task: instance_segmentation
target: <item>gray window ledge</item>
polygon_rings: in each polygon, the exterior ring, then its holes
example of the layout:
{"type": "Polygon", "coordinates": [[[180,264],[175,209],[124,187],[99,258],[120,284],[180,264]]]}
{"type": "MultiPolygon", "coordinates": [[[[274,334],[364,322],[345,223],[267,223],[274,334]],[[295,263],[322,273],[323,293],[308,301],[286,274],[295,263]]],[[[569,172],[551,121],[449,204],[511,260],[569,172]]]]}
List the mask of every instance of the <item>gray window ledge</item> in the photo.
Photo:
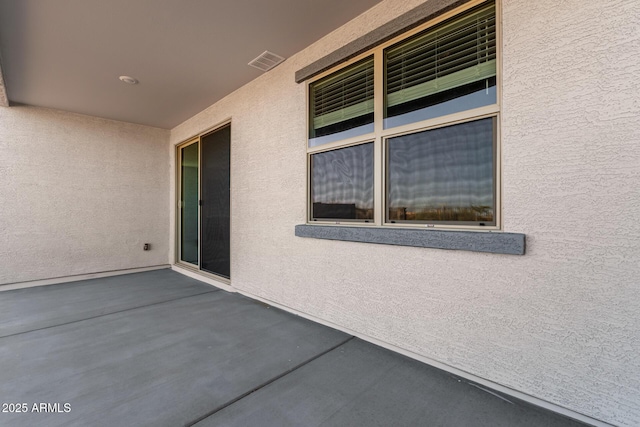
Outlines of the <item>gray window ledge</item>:
{"type": "Polygon", "coordinates": [[[455,230],[413,229],[369,227],[327,226],[302,224],[295,227],[295,235],[301,237],[392,245],[470,251],[502,254],[525,255],[525,235],[520,233],[459,231],[455,230]]]}

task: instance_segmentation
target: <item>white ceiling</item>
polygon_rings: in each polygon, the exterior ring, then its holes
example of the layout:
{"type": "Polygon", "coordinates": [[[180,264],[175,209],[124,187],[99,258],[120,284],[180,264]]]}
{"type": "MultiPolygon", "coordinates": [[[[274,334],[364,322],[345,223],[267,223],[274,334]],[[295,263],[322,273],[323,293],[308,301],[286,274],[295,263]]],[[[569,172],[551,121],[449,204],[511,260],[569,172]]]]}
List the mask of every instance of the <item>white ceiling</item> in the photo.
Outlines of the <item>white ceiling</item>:
{"type": "Polygon", "coordinates": [[[376,4],[381,0],[0,0],[0,56],[7,94],[11,103],[35,105],[170,129],[260,75],[261,71],[248,66],[248,62],[266,50],[289,57],[376,4]],[[133,76],[141,82],[132,87],[119,81],[120,75],[133,76]]]}

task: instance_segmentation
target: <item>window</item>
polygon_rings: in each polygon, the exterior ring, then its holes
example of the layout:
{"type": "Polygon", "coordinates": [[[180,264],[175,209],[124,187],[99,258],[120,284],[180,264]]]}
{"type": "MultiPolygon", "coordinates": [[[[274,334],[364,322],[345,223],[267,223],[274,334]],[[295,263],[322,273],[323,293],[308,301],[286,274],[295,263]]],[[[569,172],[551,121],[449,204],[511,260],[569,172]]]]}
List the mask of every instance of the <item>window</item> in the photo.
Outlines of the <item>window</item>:
{"type": "Polygon", "coordinates": [[[330,70],[309,83],[309,138],[307,147],[309,170],[309,221],[387,226],[405,226],[499,228],[499,145],[498,66],[496,8],[494,1],[473,1],[467,5],[366,52],[338,70],[330,70]]]}
{"type": "Polygon", "coordinates": [[[315,146],[329,142],[343,139],[350,136],[355,136],[373,132],[374,128],[374,103],[373,58],[370,57],[312,84],[310,88],[310,133],[309,146],[315,146]]]}
{"type": "Polygon", "coordinates": [[[323,152],[311,154],[311,182],[312,216],[314,220],[322,219],[337,220],[345,219],[370,221],[374,221],[374,190],[373,167],[374,147],[372,142],[323,152]]]}
{"type": "Polygon", "coordinates": [[[387,218],[391,223],[403,221],[424,222],[435,224],[446,223],[494,225],[494,145],[495,127],[493,118],[482,119],[415,133],[389,138],[387,142],[387,188],[388,210],[387,218]]]}

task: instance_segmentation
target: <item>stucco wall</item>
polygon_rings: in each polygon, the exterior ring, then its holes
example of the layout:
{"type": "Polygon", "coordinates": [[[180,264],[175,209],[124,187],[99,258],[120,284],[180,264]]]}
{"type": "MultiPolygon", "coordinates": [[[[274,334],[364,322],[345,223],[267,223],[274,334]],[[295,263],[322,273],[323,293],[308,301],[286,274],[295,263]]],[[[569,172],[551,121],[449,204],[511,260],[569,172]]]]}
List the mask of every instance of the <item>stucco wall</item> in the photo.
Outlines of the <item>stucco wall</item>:
{"type": "Polygon", "coordinates": [[[169,215],[166,208],[169,196],[168,155],[165,149],[170,133],[165,130],[40,108],[16,106],[0,109],[0,284],[11,283],[81,274],[167,264],[168,253],[168,227],[169,215]],[[143,243],[152,243],[152,250],[147,252],[142,250],[143,243]]]}
{"type": "MultiPolygon", "coordinates": [[[[174,162],[175,144],[231,116],[232,120],[232,285],[239,289],[299,310],[572,410],[613,424],[640,425],[640,220],[640,59],[640,3],[634,0],[604,2],[503,0],[502,162],[504,231],[527,234],[527,255],[512,256],[295,238],[294,226],[305,221],[306,138],[305,85],[294,83],[294,72],[421,2],[386,1],[171,131],[170,153],[174,162]]],[[[171,213],[174,230],[175,194],[172,183],[171,213]]]]}

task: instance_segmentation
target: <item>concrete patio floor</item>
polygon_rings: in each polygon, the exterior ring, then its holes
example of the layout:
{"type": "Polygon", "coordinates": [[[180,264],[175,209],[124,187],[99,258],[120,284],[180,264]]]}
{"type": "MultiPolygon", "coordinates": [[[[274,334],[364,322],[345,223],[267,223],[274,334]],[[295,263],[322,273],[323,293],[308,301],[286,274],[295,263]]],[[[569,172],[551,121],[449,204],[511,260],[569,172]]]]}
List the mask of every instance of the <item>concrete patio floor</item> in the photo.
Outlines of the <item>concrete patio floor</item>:
{"type": "Polygon", "coordinates": [[[0,426],[461,426],[578,426],[582,424],[498,393],[492,394],[450,374],[318,324],[236,294],[228,293],[166,269],[57,285],[0,292],[0,396],[3,404],[26,404],[26,413],[0,412],[0,426]]]}

